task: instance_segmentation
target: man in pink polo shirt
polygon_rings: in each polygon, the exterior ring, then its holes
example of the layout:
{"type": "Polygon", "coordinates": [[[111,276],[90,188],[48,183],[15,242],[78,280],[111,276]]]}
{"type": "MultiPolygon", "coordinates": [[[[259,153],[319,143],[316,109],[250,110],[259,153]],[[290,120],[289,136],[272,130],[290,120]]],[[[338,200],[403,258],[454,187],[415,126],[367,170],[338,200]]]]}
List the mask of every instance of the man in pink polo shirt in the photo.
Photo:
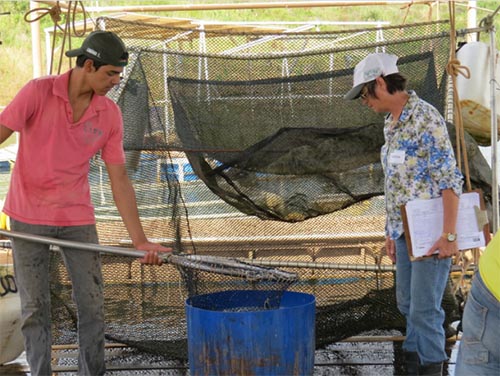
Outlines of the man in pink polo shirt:
{"type": "MultiPolygon", "coordinates": [[[[88,178],[90,160],[98,151],[106,165],[115,202],[135,248],[148,252],[141,262],[160,265],[158,253],[172,250],[147,240],[140,221],[133,187],[126,173],[124,152],[122,144],[123,128],[121,113],[117,105],[104,95],[120,82],[120,76],[129,59],[126,47],[117,35],[104,31],[94,31],[84,41],[80,48],[66,52],[67,57],[77,57],[76,67],[61,75],[35,79],[26,84],[0,115],[0,144],[15,131],[19,133],[19,149],[3,211],[10,216],[12,230],[32,234],[88,243],[98,243],[93,206],[91,202],[88,178]]],[[[27,357],[32,375],[51,375],[50,299],[49,284],[49,246],[24,240],[12,239],[14,266],[22,304],[23,332],[27,357]]],[[[65,248],[62,253],[73,287],[73,295],[78,309],[79,375],[100,375],[105,372],[104,355],[104,334],[103,287],[99,253],[65,248]]]]}

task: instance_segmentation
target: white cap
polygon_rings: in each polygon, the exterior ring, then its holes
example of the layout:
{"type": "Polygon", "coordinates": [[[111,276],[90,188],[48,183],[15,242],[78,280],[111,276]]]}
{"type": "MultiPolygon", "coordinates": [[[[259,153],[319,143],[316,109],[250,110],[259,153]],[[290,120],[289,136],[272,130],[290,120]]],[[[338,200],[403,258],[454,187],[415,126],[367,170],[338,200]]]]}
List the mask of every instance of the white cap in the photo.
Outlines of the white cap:
{"type": "Polygon", "coordinates": [[[400,72],[396,64],[398,57],[394,55],[383,53],[374,53],[368,55],[360,62],[356,66],[354,70],[353,88],[344,96],[344,99],[356,99],[360,94],[362,88],[365,83],[375,80],[378,76],[384,76],[400,72]]]}

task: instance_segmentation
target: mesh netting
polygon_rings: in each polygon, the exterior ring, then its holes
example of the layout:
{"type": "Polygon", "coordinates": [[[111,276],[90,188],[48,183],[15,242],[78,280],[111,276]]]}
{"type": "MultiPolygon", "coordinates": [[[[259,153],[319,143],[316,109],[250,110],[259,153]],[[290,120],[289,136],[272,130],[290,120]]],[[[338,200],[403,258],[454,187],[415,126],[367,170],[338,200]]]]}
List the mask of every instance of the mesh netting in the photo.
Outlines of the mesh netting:
{"type": "MultiPolygon", "coordinates": [[[[102,18],[98,24],[122,36],[132,55],[123,82],[111,95],[123,111],[128,172],[135,186],[140,213],[148,238],[174,247],[177,252],[229,257],[298,274],[301,279],[288,289],[316,295],[317,308],[317,345],[321,346],[370,329],[385,328],[404,329],[404,320],[396,308],[393,267],[384,250],[383,176],[378,154],[383,141],[383,118],[357,101],[345,101],[342,96],[351,88],[354,65],[369,53],[382,50],[399,56],[400,71],[409,79],[408,86],[444,113],[447,83],[445,69],[449,52],[449,31],[447,22],[359,30],[280,34],[242,34],[180,29],[102,18]]],[[[188,295],[235,289],[263,289],[281,291],[287,287],[186,269],[181,274],[173,265],[146,266],[126,257],[104,256],[107,338],[175,358],[186,358],[186,331],[184,303],[188,295]]],[[[100,238],[102,244],[130,246],[131,242],[115,208],[103,163],[97,158],[92,161],[90,179],[100,238]]],[[[53,289],[56,342],[75,342],[75,312],[66,273],[55,253],[53,289]]],[[[458,318],[456,299],[448,288],[444,304],[448,323],[458,318]]]]}

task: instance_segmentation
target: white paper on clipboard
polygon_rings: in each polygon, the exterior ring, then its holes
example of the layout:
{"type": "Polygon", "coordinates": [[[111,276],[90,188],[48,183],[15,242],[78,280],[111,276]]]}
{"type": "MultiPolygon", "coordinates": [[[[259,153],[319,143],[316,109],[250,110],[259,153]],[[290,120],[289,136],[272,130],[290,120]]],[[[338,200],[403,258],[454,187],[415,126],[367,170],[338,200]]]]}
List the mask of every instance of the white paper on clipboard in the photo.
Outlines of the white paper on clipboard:
{"type": "MultiPolygon", "coordinates": [[[[440,236],[442,236],[443,220],[443,206],[442,197],[433,199],[419,199],[408,202],[405,207],[412,248],[412,254],[415,258],[424,256],[440,236]]],[[[461,195],[459,201],[458,213],[456,231],[457,229],[457,241],[458,249],[462,250],[485,246],[485,240],[483,229],[479,228],[476,217],[475,207],[481,207],[479,192],[469,192],[461,195]]]]}

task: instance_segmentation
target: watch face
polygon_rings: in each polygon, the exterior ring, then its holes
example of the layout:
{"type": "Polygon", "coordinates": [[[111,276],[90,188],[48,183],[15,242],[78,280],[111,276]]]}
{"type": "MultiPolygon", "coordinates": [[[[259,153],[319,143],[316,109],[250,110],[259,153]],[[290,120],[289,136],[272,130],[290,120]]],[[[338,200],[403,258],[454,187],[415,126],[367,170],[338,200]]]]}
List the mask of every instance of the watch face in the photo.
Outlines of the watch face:
{"type": "Polygon", "coordinates": [[[456,234],[451,234],[451,233],[447,235],[447,240],[451,242],[455,241],[456,239],[456,234]]]}

